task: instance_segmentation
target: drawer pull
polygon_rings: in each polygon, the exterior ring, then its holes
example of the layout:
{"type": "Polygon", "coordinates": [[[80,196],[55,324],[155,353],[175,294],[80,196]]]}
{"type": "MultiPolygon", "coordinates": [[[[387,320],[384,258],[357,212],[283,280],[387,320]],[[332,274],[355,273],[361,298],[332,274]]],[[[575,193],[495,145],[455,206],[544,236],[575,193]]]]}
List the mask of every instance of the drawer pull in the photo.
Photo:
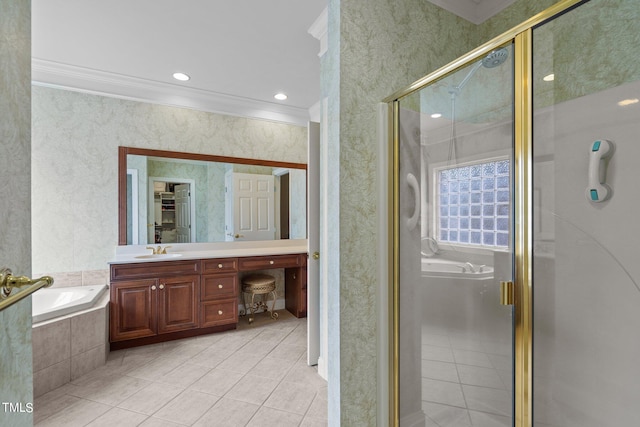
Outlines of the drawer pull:
{"type": "Polygon", "coordinates": [[[218,286],[219,289],[222,289],[223,287],[222,283],[221,285],[220,283],[218,286]]]}
{"type": "Polygon", "coordinates": [[[270,259],[269,264],[273,265],[275,263],[273,262],[275,261],[271,260],[270,259]]]}
{"type": "Polygon", "coordinates": [[[223,268],[223,264],[218,264],[218,268],[220,269],[223,268]]]}
{"type": "Polygon", "coordinates": [[[151,288],[152,291],[155,291],[156,289],[156,285],[152,285],[151,288]]]}
{"type": "Polygon", "coordinates": [[[160,284],[159,287],[160,290],[163,290],[165,286],[164,284],[160,284]]]}
{"type": "Polygon", "coordinates": [[[223,311],[222,310],[218,310],[218,314],[221,315],[223,314],[223,311]]]}

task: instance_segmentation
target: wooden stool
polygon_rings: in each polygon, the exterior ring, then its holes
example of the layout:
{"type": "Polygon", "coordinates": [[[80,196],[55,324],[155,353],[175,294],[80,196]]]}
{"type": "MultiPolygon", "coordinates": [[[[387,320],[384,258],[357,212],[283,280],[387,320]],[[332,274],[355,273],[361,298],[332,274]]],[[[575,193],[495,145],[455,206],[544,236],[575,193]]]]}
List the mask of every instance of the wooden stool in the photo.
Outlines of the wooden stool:
{"type": "Polygon", "coordinates": [[[276,290],[275,279],[273,276],[265,274],[251,274],[242,278],[241,282],[242,286],[244,310],[246,315],[247,309],[246,298],[247,294],[251,294],[251,298],[249,323],[253,322],[254,311],[263,306],[265,310],[269,309],[265,302],[266,296],[258,303],[254,303],[255,294],[262,295],[271,294],[273,298],[272,306],[270,312],[271,319],[278,319],[278,314],[274,310],[276,299],[276,290]]]}

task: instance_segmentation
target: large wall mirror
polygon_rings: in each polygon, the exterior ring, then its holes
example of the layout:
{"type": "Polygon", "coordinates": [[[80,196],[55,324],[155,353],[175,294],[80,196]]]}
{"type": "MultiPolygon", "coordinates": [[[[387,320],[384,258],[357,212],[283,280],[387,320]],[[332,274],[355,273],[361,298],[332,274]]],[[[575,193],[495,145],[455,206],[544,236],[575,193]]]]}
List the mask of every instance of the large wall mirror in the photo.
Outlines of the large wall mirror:
{"type": "Polygon", "coordinates": [[[233,241],[242,240],[299,239],[307,238],[306,221],[306,164],[230,157],[127,147],[119,147],[118,191],[119,197],[119,245],[233,241]]]}

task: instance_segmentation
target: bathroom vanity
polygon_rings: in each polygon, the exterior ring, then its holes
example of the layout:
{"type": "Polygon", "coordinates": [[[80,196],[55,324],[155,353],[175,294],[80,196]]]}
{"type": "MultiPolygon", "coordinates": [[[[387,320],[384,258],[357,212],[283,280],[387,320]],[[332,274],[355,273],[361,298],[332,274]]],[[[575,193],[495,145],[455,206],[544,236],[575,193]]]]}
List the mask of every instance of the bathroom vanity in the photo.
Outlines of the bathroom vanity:
{"type": "MultiPolygon", "coordinates": [[[[306,317],[307,259],[306,244],[283,244],[273,247],[259,245],[254,242],[250,245],[237,244],[224,250],[202,248],[192,244],[187,247],[195,250],[171,253],[165,256],[119,254],[110,264],[110,346],[112,350],[221,331],[235,329],[238,322],[238,306],[240,301],[239,278],[244,272],[284,268],[285,308],[297,317],[306,317]]],[[[172,249],[179,249],[179,245],[172,245],[172,249]]]]}

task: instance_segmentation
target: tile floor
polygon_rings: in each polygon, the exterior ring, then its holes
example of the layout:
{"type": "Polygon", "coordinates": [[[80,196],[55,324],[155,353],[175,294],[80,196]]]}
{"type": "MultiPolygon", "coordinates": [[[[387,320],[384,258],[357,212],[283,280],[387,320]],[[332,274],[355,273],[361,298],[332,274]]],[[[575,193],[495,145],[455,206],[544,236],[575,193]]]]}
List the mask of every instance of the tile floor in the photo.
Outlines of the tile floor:
{"type": "Polygon", "coordinates": [[[306,319],[297,319],[282,309],[279,320],[273,321],[264,313],[256,315],[256,321],[251,325],[241,316],[238,330],[111,352],[106,365],[36,399],[34,407],[34,418],[36,427],[113,426],[169,427],[184,426],[210,427],[253,426],[292,426],[311,427],[327,425],[327,385],[314,368],[306,365],[306,319]]]}
{"type": "Polygon", "coordinates": [[[423,325],[422,339],[422,408],[427,418],[426,427],[492,427],[511,426],[512,400],[511,369],[511,347],[510,343],[481,340],[476,336],[444,330],[440,328],[428,328],[423,325]]]}

